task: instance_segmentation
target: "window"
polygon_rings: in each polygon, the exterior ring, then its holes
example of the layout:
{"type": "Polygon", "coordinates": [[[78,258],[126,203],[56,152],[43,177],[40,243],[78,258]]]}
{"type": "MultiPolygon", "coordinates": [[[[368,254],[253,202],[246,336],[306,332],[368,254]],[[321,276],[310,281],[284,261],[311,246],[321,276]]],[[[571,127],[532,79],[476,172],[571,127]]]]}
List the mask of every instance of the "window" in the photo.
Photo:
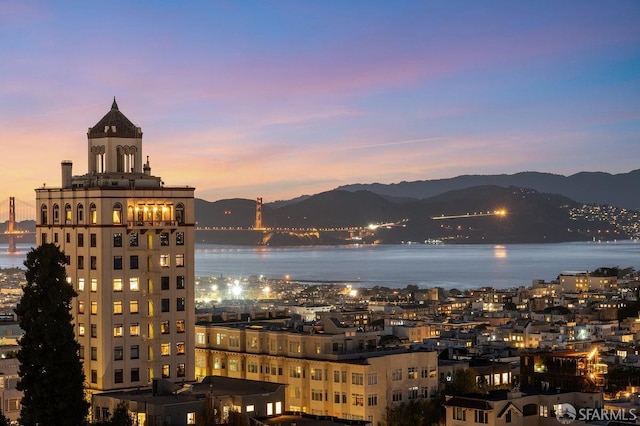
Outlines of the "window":
{"type": "Polygon", "coordinates": [[[184,311],[185,309],[185,298],[183,297],[181,297],[176,299],[176,310],[179,311],[184,311]]]}
{"type": "Polygon", "coordinates": [[[139,267],[139,259],[138,255],[134,255],[130,256],[130,269],[133,270],[138,269],[139,267]]]}
{"type": "Polygon", "coordinates": [[[185,363],[178,363],[176,370],[176,373],[177,377],[185,377],[186,375],[186,368],[185,363]]]}
{"type": "Polygon", "coordinates": [[[161,334],[169,334],[170,332],[170,330],[169,321],[162,321],[160,325],[160,328],[161,334]]]}
{"type": "Polygon", "coordinates": [[[116,292],[122,292],[123,290],[123,283],[121,278],[114,278],[113,281],[113,291],[116,292]]]}
{"type": "Polygon", "coordinates": [[[90,266],[91,270],[96,270],[97,268],[97,260],[96,256],[91,256],[90,259],[90,266]]]}
{"type": "Polygon", "coordinates": [[[122,242],[123,238],[122,237],[122,233],[114,233],[113,236],[113,247],[122,247],[122,242]]]}
{"type": "Polygon", "coordinates": [[[170,376],[170,368],[169,364],[163,364],[162,367],[162,378],[169,378],[170,376]]]}
{"type": "Polygon", "coordinates": [[[54,243],[58,243],[58,233],[56,233],[58,232],[54,233],[54,243]]]}
{"type": "Polygon", "coordinates": [[[184,267],[184,254],[176,254],[175,260],[176,266],[177,267],[184,267]]]}
{"type": "Polygon", "coordinates": [[[84,221],[84,209],[82,204],[78,204],[77,209],[77,220],[79,224],[82,224],[84,221]]]}
{"type": "Polygon", "coordinates": [[[377,383],[377,372],[369,372],[368,375],[368,382],[367,380],[368,385],[376,385],[377,383]]]}
{"type": "Polygon", "coordinates": [[[129,304],[129,308],[130,314],[138,314],[139,312],[139,301],[137,300],[130,300],[129,304]]]}
{"type": "Polygon", "coordinates": [[[179,289],[184,289],[185,287],[185,277],[183,276],[177,276],[176,279],[176,288],[179,289]]]}
{"type": "Polygon", "coordinates": [[[123,305],[122,301],[114,301],[113,304],[113,314],[117,315],[121,315],[123,312],[123,305]]]}
{"type": "Polygon", "coordinates": [[[97,234],[93,233],[91,233],[90,236],[90,247],[95,248],[97,245],[97,234]]]}
{"type": "Polygon", "coordinates": [[[91,370],[91,383],[97,383],[97,370],[91,370]]]}
{"type": "Polygon", "coordinates": [[[123,360],[123,347],[121,346],[118,346],[114,347],[114,361],[123,360]]]}
{"type": "Polygon", "coordinates": [[[322,379],[322,371],[324,371],[320,368],[312,368],[311,371],[311,380],[317,381],[321,381],[322,379]]]}
{"type": "Polygon", "coordinates": [[[139,346],[137,345],[132,345],[130,349],[130,358],[133,359],[139,359],[139,346]]]}
{"type": "Polygon", "coordinates": [[[180,203],[176,205],[175,212],[175,219],[178,224],[183,225],[185,222],[185,217],[184,204],[180,203]]]}
{"type": "Polygon", "coordinates": [[[377,394],[372,394],[367,396],[367,405],[370,406],[377,406],[377,394]]]}
{"type": "MultiPolygon", "coordinates": [[[[66,233],[66,243],[70,243],[71,242],[71,238],[70,233],[66,233]]],[[[69,263],[68,261],[67,263],[69,263]]]]}
{"type": "Polygon", "coordinates": [[[79,359],[84,360],[84,354],[85,348],[82,344],[81,346],[80,344],[78,353],[79,359]]]}
{"type": "Polygon", "coordinates": [[[113,261],[113,269],[116,270],[122,270],[123,267],[122,256],[114,256],[113,261]]]}
{"type": "Polygon", "coordinates": [[[140,328],[139,323],[131,323],[130,326],[130,333],[129,331],[130,336],[139,336],[140,334],[140,328]]]}
{"type": "Polygon", "coordinates": [[[417,377],[417,368],[415,367],[408,367],[407,371],[408,379],[416,379],[417,377]]]}
{"type": "Polygon", "coordinates": [[[402,369],[396,369],[392,370],[392,381],[401,381],[402,379],[402,369]]]}
{"type": "Polygon", "coordinates": [[[249,362],[249,363],[247,366],[247,372],[250,373],[258,373],[258,364],[254,362],[249,362]]]}
{"type": "Polygon", "coordinates": [[[184,245],[184,232],[176,232],[176,244],[177,246],[181,246],[184,245]]]}
{"type": "Polygon", "coordinates": [[[91,292],[97,292],[97,278],[92,278],[91,281],[91,292]]]}
{"type": "Polygon", "coordinates": [[[203,333],[196,333],[196,343],[201,345],[205,344],[205,334],[203,333]]]}
{"type": "Polygon", "coordinates": [[[177,320],[176,323],[176,332],[179,333],[184,333],[185,331],[185,321],[183,320],[177,320]]]}
{"type": "Polygon", "coordinates": [[[129,245],[132,247],[137,247],[138,245],[139,237],[137,232],[131,232],[129,235],[129,245]]]}
{"type": "Polygon", "coordinates": [[[393,391],[392,389],[392,400],[393,402],[397,402],[402,401],[402,391],[398,389],[394,389],[393,391]]]}
{"type": "Polygon", "coordinates": [[[97,325],[95,324],[91,324],[90,327],[91,333],[91,337],[93,338],[97,338],[97,325]]]}
{"type": "Polygon", "coordinates": [[[462,407],[453,407],[453,419],[456,420],[466,421],[466,409],[462,407]]]}
{"type": "Polygon", "coordinates": [[[90,210],[90,220],[91,224],[97,224],[97,209],[95,204],[93,203],[91,203],[89,208],[90,210]]]}
{"type": "Polygon", "coordinates": [[[78,278],[78,291],[84,291],[85,287],[85,282],[84,278],[78,278]]]}
{"type": "Polygon", "coordinates": [[[80,247],[84,247],[84,234],[80,233],[78,234],[77,235],[77,246],[80,247]]]}
{"type": "Polygon", "coordinates": [[[408,399],[410,400],[417,399],[419,396],[419,389],[416,385],[415,387],[410,387],[408,390],[408,399]]]}
{"type": "Polygon", "coordinates": [[[115,203],[113,207],[113,215],[112,213],[113,224],[122,224],[122,205],[119,203],[115,203]]]}
{"type": "Polygon", "coordinates": [[[165,232],[162,232],[160,235],[160,242],[161,246],[169,246],[169,233],[165,232]]]}
{"type": "Polygon", "coordinates": [[[340,371],[334,371],[334,383],[339,383],[340,381],[340,371]]]}
{"type": "Polygon", "coordinates": [[[78,301],[78,314],[84,314],[85,312],[85,302],[83,301],[78,301]]]}
{"type": "Polygon", "coordinates": [[[548,407],[544,405],[540,405],[539,408],[539,416],[542,417],[548,417],[548,407]]]}
{"type": "Polygon", "coordinates": [[[42,244],[47,244],[48,238],[47,234],[46,233],[42,233],[41,236],[41,240],[42,244]]]}
{"type": "Polygon", "coordinates": [[[340,402],[340,392],[334,392],[334,402],[335,404],[339,404],[340,402]]]}
{"type": "Polygon", "coordinates": [[[289,376],[292,378],[301,378],[301,376],[302,368],[299,366],[295,367],[290,367],[290,372],[289,376]]]}
{"type": "Polygon", "coordinates": [[[185,354],[185,342],[181,341],[176,343],[176,354],[181,355],[185,354]]]}
{"type": "Polygon", "coordinates": [[[44,203],[41,207],[41,217],[40,217],[42,226],[43,225],[46,225],[48,222],[48,216],[47,207],[44,203]]]}
{"type": "Polygon", "coordinates": [[[169,299],[161,299],[161,312],[169,312],[170,310],[169,306],[170,302],[169,299]]]}
{"type": "MultiPolygon", "coordinates": [[[[77,261],[77,268],[81,270],[82,269],[84,269],[84,257],[82,256],[78,256],[77,261]]],[[[43,240],[43,243],[45,243],[47,242],[43,240]]]]}
{"type": "Polygon", "coordinates": [[[113,337],[123,337],[123,325],[121,324],[115,324],[113,328],[113,337]]]}
{"type": "Polygon", "coordinates": [[[323,400],[322,396],[323,396],[322,390],[314,389],[312,389],[311,392],[311,400],[314,401],[321,401],[323,400]]]}
{"type": "Polygon", "coordinates": [[[79,323],[78,326],[78,335],[80,336],[84,336],[85,334],[85,327],[84,323],[79,323]]]}
{"type": "Polygon", "coordinates": [[[352,373],[352,384],[355,385],[363,385],[363,374],[361,373],[352,373]]]}
{"type": "Polygon", "coordinates": [[[163,267],[169,267],[170,265],[170,259],[168,254],[161,254],[160,257],[160,266],[163,267]]]}
{"type": "Polygon", "coordinates": [[[130,291],[139,291],[139,278],[135,277],[133,277],[129,279],[129,287],[130,291]]]}
{"type": "Polygon", "coordinates": [[[161,279],[161,290],[169,290],[170,288],[170,277],[166,276],[162,276],[161,279]]]}
{"type": "Polygon", "coordinates": [[[66,204],[65,207],[65,224],[70,224],[72,220],[72,210],[70,204],[66,204]]]}
{"type": "Polygon", "coordinates": [[[511,423],[512,421],[512,410],[510,409],[506,411],[505,418],[505,422],[507,423],[511,423]]]}
{"type": "Polygon", "coordinates": [[[484,424],[488,423],[488,414],[486,411],[480,410],[474,410],[474,419],[475,423],[479,423],[484,424]]]}
{"type": "Polygon", "coordinates": [[[98,311],[98,305],[97,301],[91,301],[91,311],[90,309],[91,315],[97,315],[98,311]]]}
{"type": "Polygon", "coordinates": [[[114,383],[123,383],[123,370],[121,369],[116,369],[114,372],[114,383]]]}
{"type": "Polygon", "coordinates": [[[196,423],[196,413],[194,412],[190,412],[186,414],[186,424],[189,425],[195,425],[196,423]]]}
{"type": "Polygon", "coordinates": [[[138,382],[140,379],[139,368],[132,368],[130,372],[130,381],[133,382],[138,382]]]}
{"type": "Polygon", "coordinates": [[[160,352],[162,356],[169,356],[170,354],[170,343],[161,343],[161,345],[160,352]]]}
{"type": "Polygon", "coordinates": [[[97,359],[97,347],[91,347],[90,350],[90,359],[94,361],[98,360],[97,359]]]}
{"type": "Polygon", "coordinates": [[[362,394],[352,394],[352,405],[355,406],[364,406],[364,399],[362,394]]]}
{"type": "Polygon", "coordinates": [[[60,214],[59,216],[60,210],[58,204],[54,204],[53,207],[53,223],[55,224],[59,223],[60,219],[60,214]]]}

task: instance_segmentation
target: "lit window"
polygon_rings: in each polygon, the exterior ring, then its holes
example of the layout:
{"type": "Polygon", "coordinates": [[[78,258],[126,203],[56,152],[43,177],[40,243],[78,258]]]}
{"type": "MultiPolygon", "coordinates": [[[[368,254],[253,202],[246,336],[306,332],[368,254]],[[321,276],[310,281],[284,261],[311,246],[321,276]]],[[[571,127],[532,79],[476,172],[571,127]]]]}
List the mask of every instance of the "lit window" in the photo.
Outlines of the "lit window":
{"type": "Polygon", "coordinates": [[[85,327],[84,323],[79,323],[78,328],[78,335],[80,336],[84,336],[85,334],[85,327]]]}
{"type": "Polygon", "coordinates": [[[118,315],[123,313],[123,306],[122,301],[114,301],[113,304],[113,314],[118,315]]]}
{"type": "Polygon", "coordinates": [[[185,331],[185,321],[183,320],[177,320],[176,323],[176,332],[179,333],[184,333],[185,331]]]}
{"type": "Polygon", "coordinates": [[[113,291],[118,292],[124,291],[123,290],[123,283],[121,278],[114,278],[113,281],[113,291]]]}
{"type": "Polygon", "coordinates": [[[176,254],[176,260],[175,258],[176,267],[184,267],[184,254],[176,254]]]}
{"type": "Polygon", "coordinates": [[[92,301],[91,304],[91,315],[97,315],[98,311],[98,306],[97,301],[92,301]]]}
{"type": "Polygon", "coordinates": [[[122,337],[123,335],[123,328],[122,324],[116,324],[113,328],[113,337],[122,337]]]}
{"type": "Polygon", "coordinates": [[[84,278],[79,278],[78,281],[78,291],[84,291],[85,287],[85,282],[84,278]]]}
{"type": "Polygon", "coordinates": [[[133,277],[129,279],[129,285],[130,291],[139,291],[139,278],[135,277],[133,277]]]}
{"type": "Polygon", "coordinates": [[[65,222],[66,224],[70,224],[72,220],[72,210],[70,204],[66,204],[65,207],[65,222]]]}
{"type": "Polygon", "coordinates": [[[129,302],[130,308],[130,312],[131,314],[135,314],[139,313],[139,304],[138,300],[132,300],[129,302]]]}
{"type": "Polygon", "coordinates": [[[170,259],[168,254],[164,254],[160,255],[160,266],[163,267],[169,267],[170,265],[170,259]]]}
{"type": "Polygon", "coordinates": [[[85,302],[83,301],[78,301],[78,314],[84,314],[85,312],[85,302]]]}
{"type": "Polygon", "coordinates": [[[98,285],[97,278],[92,278],[91,281],[91,292],[97,292],[97,287],[98,285]]]}
{"type": "Polygon", "coordinates": [[[169,364],[163,364],[162,367],[162,378],[169,378],[170,376],[170,368],[169,364]]]}
{"type": "Polygon", "coordinates": [[[122,222],[122,205],[119,203],[115,203],[113,207],[113,224],[121,224],[122,222]]]}
{"type": "Polygon", "coordinates": [[[195,425],[196,423],[196,413],[194,412],[190,412],[186,414],[186,424],[189,425],[195,425]]]}
{"type": "Polygon", "coordinates": [[[161,346],[161,351],[160,351],[162,356],[169,356],[170,354],[170,343],[162,343],[161,346]]]}
{"type": "Polygon", "coordinates": [[[130,326],[130,336],[139,336],[140,334],[140,327],[138,323],[132,323],[130,326]]]}
{"type": "Polygon", "coordinates": [[[177,342],[176,345],[176,354],[185,354],[185,342],[177,342]]]}
{"type": "Polygon", "coordinates": [[[170,332],[170,325],[169,321],[162,321],[160,325],[160,328],[161,334],[169,334],[170,332]]]}
{"type": "Polygon", "coordinates": [[[97,224],[97,209],[95,204],[91,202],[90,207],[90,220],[91,224],[97,224]]]}

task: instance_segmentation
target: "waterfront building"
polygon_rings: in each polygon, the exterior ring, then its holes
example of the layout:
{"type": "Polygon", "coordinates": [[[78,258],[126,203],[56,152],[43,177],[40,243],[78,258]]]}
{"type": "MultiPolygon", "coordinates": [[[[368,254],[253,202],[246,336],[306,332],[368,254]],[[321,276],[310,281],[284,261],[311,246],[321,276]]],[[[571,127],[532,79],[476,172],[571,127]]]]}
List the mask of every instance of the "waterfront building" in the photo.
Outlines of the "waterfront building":
{"type": "Polygon", "coordinates": [[[150,385],[153,378],[163,378],[177,383],[194,379],[194,187],[166,187],[161,178],[152,175],[148,156],[143,164],[142,131],[122,113],[114,99],[111,110],[88,131],[87,174],[72,176],[72,162],[62,161],[62,181],[60,187],[43,187],[36,189],[37,221],[36,225],[37,243],[55,243],[63,250],[67,258],[66,272],[69,280],[78,295],[73,301],[72,314],[86,379],[85,387],[91,393],[150,385]]]}
{"type": "Polygon", "coordinates": [[[396,336],[396,344],[383,344],[392,337],[375,330],[368,331],[343,325],[336,318],[326,318],[322,328],[280,320],[225,323],[200,323],[196,325],[196,375],[198,379],[211,375],[215,375],[287,384],[284,410],[354,420],[365,420],[376,424],[383,419],[387,406],[436,395],[438,387],[437,352],[410,348],[400,344],[396,336]]]}

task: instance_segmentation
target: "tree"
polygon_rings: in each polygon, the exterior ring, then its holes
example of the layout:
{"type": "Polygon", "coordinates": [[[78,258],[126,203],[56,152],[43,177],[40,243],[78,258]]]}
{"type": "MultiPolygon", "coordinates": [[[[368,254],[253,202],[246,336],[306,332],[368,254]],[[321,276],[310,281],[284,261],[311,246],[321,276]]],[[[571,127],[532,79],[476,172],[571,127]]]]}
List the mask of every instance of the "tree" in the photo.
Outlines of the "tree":
{"type": "Polygon", "coordinates": [[[133,426],[133,420],[129,414],[128,409],[124,402],[118,404],[109,420],[108,424],[112,426],[133,426]]]}
{"type": "Polygon", "coordinates": [[[75,338],[70,311],[71,301],[76,294],[71,285],[67,283],[64,265],[66,261],[65,255],[53,244],[44,244],[30,251],[25,262],[27,283],[23,290],[23,295],[15,310],[24,334],[20,341],[21,348],[16,356],[20,360],[18,390],[24,391],[21,403],[20,424],[25,425],[45,424],[76,425],[84,423],[89,404],[84,397],[84,375],[78,354],[79,346],[75,338]]]}
{"type": "Polygon", "coordinates": [[[445,391],[447,395],[461,395],[469,393],[478,392],[479,390],[476,380],[476,371],[470,368],[460,369],[455,370],[452,380],[446,384],[445,391]]]}

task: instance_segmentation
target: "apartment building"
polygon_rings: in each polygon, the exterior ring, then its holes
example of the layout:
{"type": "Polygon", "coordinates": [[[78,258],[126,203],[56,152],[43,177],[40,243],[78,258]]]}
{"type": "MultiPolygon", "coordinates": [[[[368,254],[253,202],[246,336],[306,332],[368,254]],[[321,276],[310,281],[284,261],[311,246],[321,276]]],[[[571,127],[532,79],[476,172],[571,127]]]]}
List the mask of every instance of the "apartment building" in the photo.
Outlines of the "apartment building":
{"type": "Polygon", "coordinates": [[[326,319],[323,329],[273,321],[269,322],[201,323],[196,325],[196,378],[201,379],[210,375],[215,375],[287,384],[285,411],[294,411],[353,420],[366,420],[375,424],[383,419],[387,405],[435,396],[438,387],[437,352],[422,350],[412,350],[406,347],[383,347],[379,345],[381,335],[380,331],[359,331],[357,327],[345,326],[337,320],[326,319]]]}
{"type": "Polygon", "coordinates": [[[122,113],[114,99],[111,110],[92,127],[88,129],[88,169],[86,175],[72,176],[72,162],[62,161],[62,181],[59,188],[43,187],[36,189],[36,204],[38,211],[36,230],[38,244],[56,243],[66,254],[68,279],[78,294],[73,303],[72,311],[77,339],[81,347],[87,389],[92,392],[147,386],[154,377],[179,382],[194,379],[194,226],[194,187],[166,187],[161,178],[152,175],[148,156],[143,164],[142,131],[122,113]]]}

